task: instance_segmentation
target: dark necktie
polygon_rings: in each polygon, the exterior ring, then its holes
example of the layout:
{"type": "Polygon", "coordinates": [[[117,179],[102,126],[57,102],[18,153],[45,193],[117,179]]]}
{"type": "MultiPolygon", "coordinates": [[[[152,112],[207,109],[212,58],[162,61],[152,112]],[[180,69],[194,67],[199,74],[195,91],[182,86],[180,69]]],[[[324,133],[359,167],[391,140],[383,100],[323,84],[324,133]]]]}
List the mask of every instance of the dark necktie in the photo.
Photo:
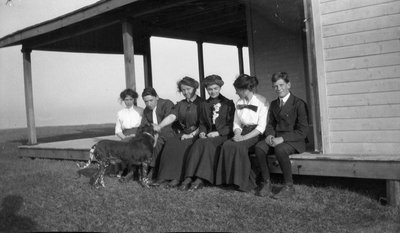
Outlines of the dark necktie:
{"type": "Polygon", "coordinates": [[[242,109],[247,108],[255,112],[257,112],[258,106],[252,105],[237,105],[237,109],[240,109],[238,110],[242,109]]]}
{"type": "Polygon", "coordinates": [[[279,107],[282,108],[284,105],[283,99],[280,98],[280,103],[279,107]]]}

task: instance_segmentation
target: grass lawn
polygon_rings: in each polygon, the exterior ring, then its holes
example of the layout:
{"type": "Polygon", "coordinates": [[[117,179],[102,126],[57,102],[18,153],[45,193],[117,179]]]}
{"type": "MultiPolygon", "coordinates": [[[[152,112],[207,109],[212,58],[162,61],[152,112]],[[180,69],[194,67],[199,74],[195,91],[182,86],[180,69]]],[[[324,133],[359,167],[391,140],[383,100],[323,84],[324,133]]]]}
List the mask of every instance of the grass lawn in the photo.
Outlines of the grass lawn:
{"type": "MultiPolygon", "coordinates": [[[[315,177],[295,177],[296,197],[292,200],[283,202],[254,196],[250,194],[216,187],[206,187],[194,193],[157,188],[144,190],[136,181],[120,185],[116,178],[105,177],[106,188],[93,190],[89,185],[89,178],[85,176],[78,177],[76,163],[71,161],[19,158],[17,146],[25,142],[25,129],[14,129],[12,130],[0,130],[0,199],[1,203],[0,216],[0,232],[41,231],[89,231],[112,232],[150,232],[195,231],[268,232],[400,232],[400,208],[380,205],[378,201],[379,192],[374,187],[381,187],[372,181],[356,180],[327,179],[315,177]]],[[[55,140],[61,140],[112,134],[112,126],[89,125],[85,126],[46,127],[38,128],[38,142],[55,140]]],[[[274,188],[279,188],[280,184],[276,183],[274,188]]],[[[279,182],[280,177],[278,175],[275,182],[279,182]]]]}

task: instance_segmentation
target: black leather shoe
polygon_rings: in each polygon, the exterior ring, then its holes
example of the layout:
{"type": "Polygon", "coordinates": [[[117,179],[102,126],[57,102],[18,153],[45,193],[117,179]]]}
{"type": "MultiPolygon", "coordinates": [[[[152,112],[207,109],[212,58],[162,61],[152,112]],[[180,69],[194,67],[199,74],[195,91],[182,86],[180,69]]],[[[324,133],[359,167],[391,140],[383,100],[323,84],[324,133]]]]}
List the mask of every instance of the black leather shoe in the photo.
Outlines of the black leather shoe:
{"type": "Polygon", "coordinates": [[[288,199],[293,197],[295,193],[295,190],[293,186],[291,185],[285,185],[281,190],[281,191],[273,196],[272,197],[279,200],[288,199]]]}
{"type": "Polygon", "coordinates": [[[179,184],[179,181],[175,180],[173,180],[169,182],[166,186],[167,189],[170,189],[177,188],[179,184]]]}
{"type": "Polygon", "coordinates": [[[179,186],[178,190],[183,191],[188,191],[190,187],[190,183],[183,183],[179,186]]]}
{"type": "Polygon", "coordinates": [[[272,189],[272,185],[270,181],[266,181],[268,182],[262,182],[259,186],[259,188],[257,192],[256,193],[257,196],[264,197],[271,197],[273,196],[272,189]]]}
{"type": "Polygon", "coordinates": [[[200,189],[204,187],[204,183],[202,182],[198,183],[193,183],[190,188],[189,191],[193,191],[192,192],[200,189]]]}
{"type": "Polygon", "coordinates": [[[150,187],[156,187],[160,185],[161,184],[157,182],[152,179],[148,179],[148,181],[147,182],[150,187]]]}
{"type": "Polygon", "coordinates": [[[149,182],[149,186],[152,187],[157,187],[165,185],[164,186],[168,183],[164,180],[158,180],[158,181],[151,179],[149,182]]]}
{"type": "Polygon", "coordinates": [[[152,179],[149,179],[148,181],[148,185],[151,187],[156,187],[160,186],[162,182],[159,182],[152,179]]]}

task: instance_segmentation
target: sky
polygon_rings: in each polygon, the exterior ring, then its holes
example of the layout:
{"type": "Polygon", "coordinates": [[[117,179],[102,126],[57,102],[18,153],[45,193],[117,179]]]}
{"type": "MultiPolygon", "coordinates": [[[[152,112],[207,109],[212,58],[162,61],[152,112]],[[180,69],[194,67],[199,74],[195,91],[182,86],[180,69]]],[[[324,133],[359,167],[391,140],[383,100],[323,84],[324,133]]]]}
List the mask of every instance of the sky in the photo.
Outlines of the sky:
{"type": "MultiPolygon", "coordinates": [[[[60,52],[33,51],[31,55],[32,67],[33,95],[36,127],[43,126],[76,125],[92,124],[115,123],[117,111],[124,107],[119,98],[119,94],[125,87],[124,55],[70,53],[60,52]]],[[[175,102],[183,98],[177,91],[176,82],[184,76],[189,76],[198,80],[197,46],[195,42],[155,37],[151,37],[153,80],[153,85],[161,98],[167,98],[175,102]]],[[[21,46],[0,48],[0,129],[15,128],[23,128],[27,126],[26,117],[22,59],[21,46]]],[[[98,0],[13,0],[11,6],[6,5],[7,0],[0,0],[0,38],[27,27],[59,16],[93,3],[98,0]]],[[[232,83],[239,73],[237,48],[233,46],[210,44],[203,44],[205,75],[216,74],[220,75],[225,82],[221,92],[226,97],[237,100],[232,83]]],[[[137,92],[140,95],[144,87],[143,56],[135,56],[137,92]]],[[[248,62],[248,51],[246,47],[243,52],[244,56],[245,73],[249,73],[248,62]]],[[[138,105],[144,107],[143,101],[139,97],[138,105]]]]}

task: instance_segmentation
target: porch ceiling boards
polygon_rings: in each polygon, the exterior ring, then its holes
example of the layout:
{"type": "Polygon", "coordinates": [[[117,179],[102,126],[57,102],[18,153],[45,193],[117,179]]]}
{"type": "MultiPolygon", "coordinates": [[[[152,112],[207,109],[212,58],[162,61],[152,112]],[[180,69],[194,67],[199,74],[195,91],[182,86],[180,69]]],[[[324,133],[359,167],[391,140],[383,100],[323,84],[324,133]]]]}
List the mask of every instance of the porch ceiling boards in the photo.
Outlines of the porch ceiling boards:
{"type": "MultiPolygon", "coordinates": [[[[22,44],[26,49],[53,51],[123,54],[122,31],[121,21],[128,20],[133,26],[134,41],[136,54],[144,54],[146,39],[150,36],[158,36],[179,39],[232,45],[247,46],[246,0],[102,0],[95,3],[54,19],[23,29],[0,39],[0,48],[10,46],[22,44]]],[[[301,29],[301,22],[299,12],[299,0],[294,3],[290,0],[281,0],[275,4],[261,1],[257,4],[267,5],[268,12],[259,12],[264,14],[267,21],[278,25],[282,28],[293,31],[301,29]]]]}
{"type": "Polygon", "coordinates": [[[212,1],[202,0],[184,0],[180,1],[172,0],[113,0],[104,0],[59,17],[24,29],[4,37],[0,39],[0,47],[4,47],[22,44],[24,48],[36,50],[96,53],[106,53],[123,54],[122,31],[121,21],[127,20],[132,24],[136,54],[144,54],[144,43],[149,36],[159,36],[180,39],[236,45],[247,45],[246,17],[245,6],[242,1],[228,0],[216,0],[212,1]]]}

